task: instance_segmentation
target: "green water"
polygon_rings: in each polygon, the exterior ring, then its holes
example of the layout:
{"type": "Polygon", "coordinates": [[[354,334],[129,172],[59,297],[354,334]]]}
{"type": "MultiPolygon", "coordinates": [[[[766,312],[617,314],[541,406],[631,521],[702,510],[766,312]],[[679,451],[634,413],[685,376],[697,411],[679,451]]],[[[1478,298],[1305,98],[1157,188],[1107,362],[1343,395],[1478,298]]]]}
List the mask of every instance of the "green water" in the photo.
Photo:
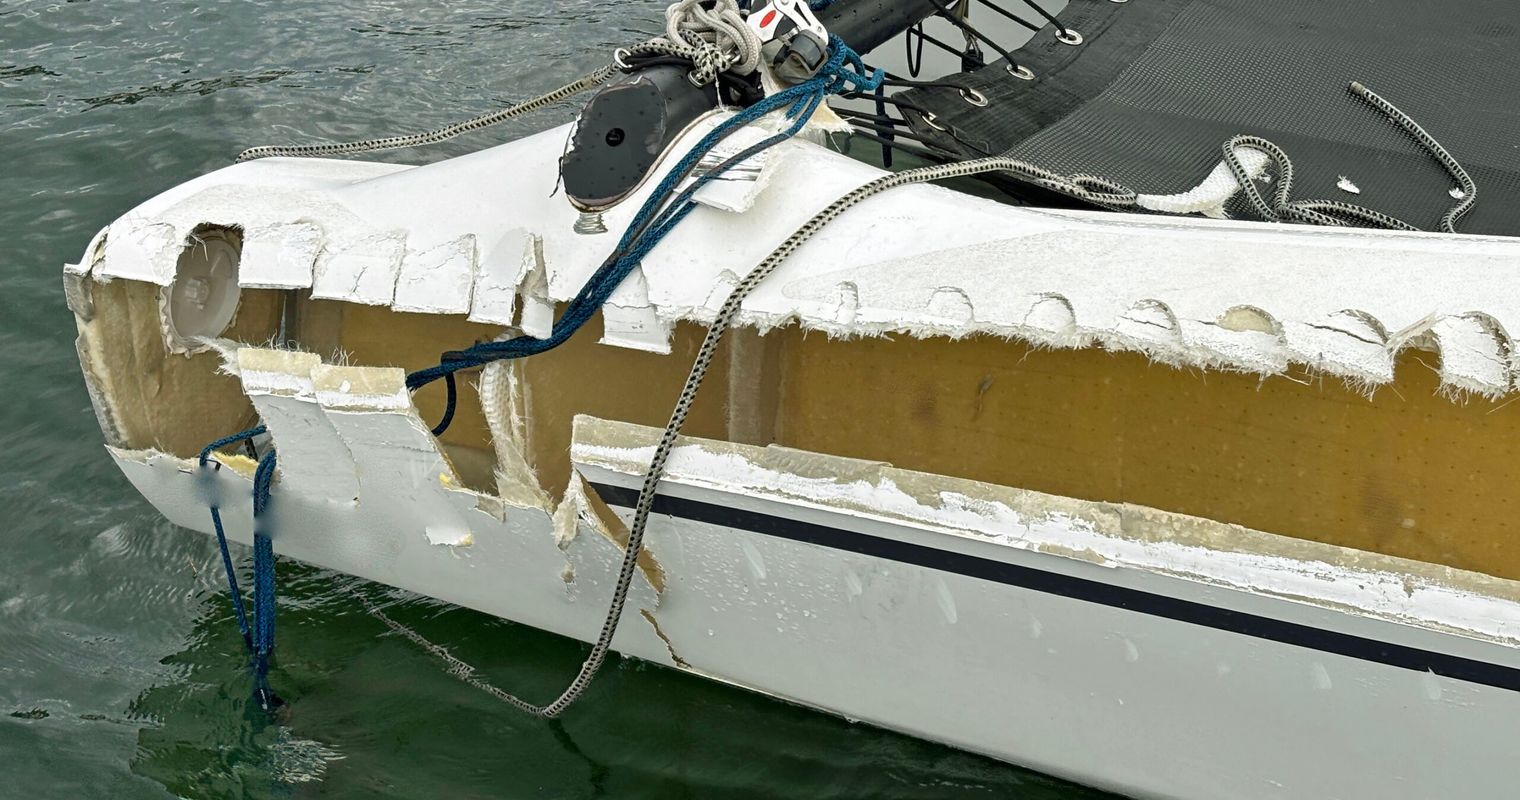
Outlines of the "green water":
{"type": "MultiPolygon", "coordinates": [[[[662,2],[237,0],[56,2],[0,0],[0,488],[0,798],[472,797],[1080,798],[1100,795],[992,761],[782,704],[659,668],[615,659],[580,704],[558,724],[530,720],[446,675],[430,657],[387,631],[339,588],[343,581],[393,605],[393,614],[479,667],[492,682],[540,698],[559,691],[585,652],[578,643],[319,570],[291,565],[283,567],[279,662],[271,678],[289,705],[272,721],[250,710],[242,646],[218,585],[221,571],[210,539],[163,522],[108,462],[76,368],[72,320],[61,299],[60,264],[77,259],[94,232],[145,197],[222,165],[245,144],[344,139],[421,129],[562,84],[620,45],[654,33],[662,2]]],[[[560,111],[406,159],[436,159],[562,121],[570,111],[560,111]]]]}

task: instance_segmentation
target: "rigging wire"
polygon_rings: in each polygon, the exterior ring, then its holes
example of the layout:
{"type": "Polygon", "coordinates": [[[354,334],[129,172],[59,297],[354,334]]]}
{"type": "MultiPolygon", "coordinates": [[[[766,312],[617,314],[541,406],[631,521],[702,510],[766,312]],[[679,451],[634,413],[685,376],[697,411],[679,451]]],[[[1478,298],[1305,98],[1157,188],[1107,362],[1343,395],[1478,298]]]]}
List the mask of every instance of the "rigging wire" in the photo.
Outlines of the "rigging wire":
{"type": "Polygon", "coordinates": [[[992,0],[977,0],[981,3],[1000,15],[1020,25],[1033,32],[1037,32],[1041,30],[1042,26],[1038,25],[1023,18],[1011,12],[992,0]]]}
{"type": "MultiPolygon", "coordinates": [[[[963,31],[970,37],[974,37],[983,41],[1007,61],[1010,69],[1016,69],[1018,66],[1012,52],[1003,47],[995,40],[983,33],[974,26],[962,19],[942,0],[929,0],[940,12],[941,16],[963,31]]],[[[968,50],[962,53],[963,57],[974,58],[981,66],[985,66],[986,62],[979,54],[968,50]]]]}
{"type": "Polygon", "coordinates": [[[1033,0],[1023,0],[1023,2],[1057,29],[1063,36],[1068,35],[1069,31],[1059,20],[1056,16],[1047,11],[1033,0]]]}

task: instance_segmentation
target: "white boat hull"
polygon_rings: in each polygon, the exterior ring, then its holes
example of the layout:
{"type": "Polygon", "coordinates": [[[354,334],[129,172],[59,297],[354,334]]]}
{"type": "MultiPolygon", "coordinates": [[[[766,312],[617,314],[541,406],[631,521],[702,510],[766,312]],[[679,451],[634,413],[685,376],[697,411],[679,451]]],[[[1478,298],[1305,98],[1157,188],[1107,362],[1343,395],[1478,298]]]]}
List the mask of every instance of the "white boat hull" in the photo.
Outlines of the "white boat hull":
{"type": "MultiPolygon", "coordinates": [[[[1387,798],[1512,796],[1520,776],[1520,590],[1514,582],[1132,506],[1092,503],[812,454],[697,441],[676,452],[615,648],[629,655],[1133,796],[1195,798],[1387,798]]],[[[912,186],[851,210],[785,264],[745,303],[739,323],[757,329],[787,323],[843,336],[1014,337],[1046,345],[1134,350],[1169,363],[1278,376],[1299,363],[1370,386],[1391,383],[1397,353],[1414,342],[1441,349],[1441,386],[1500,397],[1513,389],[1517,245],[1506,239],[1349,231],[1009,208],[942,189],[912,186]]],[[[573,234],[574,211],[551,194],[564,130],[424,168],[282,160],[241,165],[169,191],[118,221],[66,275],[87,379],[115,458],[131,482],[175,524],[208,532],[207,496],[189,460],[146,447],[124,422],[135,376],[106,359],[113,333],[92,322],[91,288],[113,281],[170,287],[187,236],[207,224],[243,231],[241,287],[469,320],[540,336],[555,307],[578,291],[617,237],[573,234]]],[[[570,488],[561,501],[521,474],[523,454],[505,422],[490,421],[500,485],[494,494],[467,490],[413,405],[398,369],[321,365],[319,357],[244,350],[228,356],[239,375],[196,378],[257,411],[280,450],[277,553],[586,641],[598,631],[620,555],[619,520],[648,461],[649,431],[583,418],[575,437],[570,488]]],[[[724,187],[647,258],[604,310],[605,344],[668,353],[675,328],[708,319],[736,280],[816,210],[881,173],[807,143],[788,143],[758,182],[724,187]]],[[[229,534],[249,541],[250,465],[231,463],[218,476],[229,534]]],[[[160,347],[155,327],[139,333],[142,358],[160,347]]],[[[613,231],[628,223],[635,202],[607,213],[613,231]]]]}
{"type": "MultiPolygon", "coordinates": [[[[1143,528],[1146,511],[1079,503],[837,460],[843,479],[809,483],[766,468],[764,450],[709,443],[679,449],[648,534],[655,567],[638,580],[614,647],[621,652],[844,716],[1134,796],[1200,798],[1389,798],[1506,796],[1520,780],[1520,763],[1508,756],[1520,733],[1520,648],[1471,628],[1515,629],[1516,604],[1476,597],[1458,587],[1407,584],[1391,571],[1309,564],[1263,552],[1192,553],[1188,544],[1115,536],[1103,515],[1143,528]],[[1400,596],[1429,616],[1422,625],[1397,623],[1400,596]],[[944,501],[915,509],[904,485],[944,501]]],[[[419,469],[381,495],[361,490],[361,503],[341,503],[298,492],[284,492],[276,548],[281,554],[588,641],[597,630],[620,554],[590,503],[572,502],[576,519],[535,509],[491,506],[419,469]],[[468,538],[444,535],[451,524],[469,530],[468,538]]],[[[605,442],[652,433],[584,420],[576,472],[624,517],[637,488],[640,449],[605,442]]],[[[188,465],[171,458],[119,452],[116,459],[135,486],[177,524],[207,532],[210,520],[188,465]]],[[[230,535],[248,541],[247,481],[223,469],[230,535]]],[[[1222,525],[1251,546],[1279,538],[1222,525]]]]}

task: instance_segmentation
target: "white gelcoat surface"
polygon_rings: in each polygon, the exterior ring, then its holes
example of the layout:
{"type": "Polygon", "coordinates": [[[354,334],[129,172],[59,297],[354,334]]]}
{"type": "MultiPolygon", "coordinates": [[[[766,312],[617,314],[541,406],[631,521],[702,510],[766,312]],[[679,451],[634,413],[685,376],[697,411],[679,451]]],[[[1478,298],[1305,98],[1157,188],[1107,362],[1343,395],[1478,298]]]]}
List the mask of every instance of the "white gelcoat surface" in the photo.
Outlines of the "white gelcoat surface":
{"type": "MultiPolygon", "coordinates": [[[[1196,798],[1427,797],[1460,785],[1474,796],[1503,796],[1520,778],[1520,765],[1507,752],[1520,735],[1520,694],[947,572],[656,514],[647,541],[665,576],[661,596],[639,579],[616,641],[620,650],[791,700],[1138,796],[1196,798]],[[663,640],[640,612],[652,614],[663,640]]],[[[1520,668],[1515,603],[1435,584],[1397,593],[1373,572],[1133,542],[1072,513],[1031,514],[1023,505],[1060,500],[1021,492],[1015,505],[980,495],[971,482],[946,479],[933,506],[902,492],[894,481],[810,480],[764,466],[764,450],[731,446],[721,454],[693,441],[677,449],[662,493],[806,522],[1384,641],[1520,668]]],[[[620,552],[586,520],[574,489],[569,513],[582,519],[567,542],[544,510],[500,506],[428,478],[438,455],[403,446],[393,451],[354,505],[338,506],[323,500],[326,487],[277,482],[278,552],[583,639],[595,634],[620,552]],[[438,529],[439,519],[458,519],[472,532],[466,540],[438,529]]],[[[187,465],[166,456],[114,451],[127,477],[174,522],[203,530],[210,527],[187,465]]],[[[581,431],[574,453],[578,468],[589,480],[636,487],[646,452],[581,431]]],[[[376,426],[347,416],[406,417],[327,411],[335,427],[354,425],[373,438],[376,426]]],[[[248,536],[246,506],[224,511],[234,539],[248,536]]],[[[225,496],[246,497],[248,481],[222,470],[225,496]]],[[[858,474],[863,465],[842,460],[838,474],[858,474]]]]}
{"type": "Polygon", "coordinates": [[[465,314],[471,311],[472,289],[476,274],[476,240],[473,234],[465,234],[451,241],[422,252],[408,250],[402,261],[395,289],[395,300],[392,307],[399,311],[440,314],[465,314]]]}
{"type": "Polygon", "coordinates": [[[239,377],[261,420],[279,446],[278,468],[282,477],[293,485],[324,486],[330,493],[330,500],[340,503],[351,502],[359,495],[355,461],[318,403],[310,372],[321,363],[316,355],[243,349],[239,351],[239,377]]]}
{"type": "MultiPolygon", "coordinates": [[[[1447,387],[1496,396],[1511,392],[1517,368],[1510,331],[1520,324],[1520,243],[1506,238],[1319,228],[1172,217],[1017,208],[932,186],[908,186],[882,194],[846,212],[790,258],[744,303],[740,323],[762,327],[790,322],[838,335],[1001,335],[1053,346],[1128,348],[1171,363],[1275,374],[1291,363],[1307,364],[1372,387],[1391,381],[1396,351],[1413,345],[1441,348],[1441,375],[1447,387]],[[1262,322],[1243,330],[1225,321],[1246,308],[1262,322]]],[[[523,263],[517,237],[531,237],[544,269],[542,289],[516,282],[522,325],[544,336],[552,302],[571,299],[606,256],[655,181],[604,215],[611,234],[575,234],[576,211],[554,192],[563,128],[490,149],[416,169],[326,161],[274,160],[233,166],[169,191],[114,222],[97,275],[169,283],[183,237],[200,224],[238,225],[248,230],[300,221],[322,229],[325,240],[316,267],[316,295],[370,304],[394,303],[405,263],[421,269],[437,248],[470,236],[489,246],[475,275],[471,310],[479,320],[502,321],[509,265],[523,263]]],[[[804,140],[780,145],[767,160],[763,185],[744,214],[701,206],[642,263],[648,303],[619,303],[611,343],[644,349],[676,320],[709,320],[734,284],[813,213],[882,172],[804,140]]],[[[463,295],[463,259],[441,259],[449,278],[436,288],[409,278],[401,292],[405,308],[458,309],[463,295]]],[[[280,259],[258,258],[243,268],[245,285],[278,285],[284,277],[261,277],[280,259]]],[[[692,141],[718,121],[714,116],[686,134],[692,141]]]]}
{"type": "Polygon", "coordinates": [[[533,271],[541,268],[538,262],[539,242],[535,236],[521,229],[511,229],[502,234],[483,254],[478,265],[474,285],[470,321],[507,326],[516,324],[519,288],[533,271]]]}
{"type": "Polygon", "coordinates": [[[241,267],[247,274],[240,274],[239,283],[245,288],[296,289],[309,288],[312,284],[315,264],[323,245],[323,235],[321,229],[309,223],[282,223],[251,228],[244,233],[241,267]]]}

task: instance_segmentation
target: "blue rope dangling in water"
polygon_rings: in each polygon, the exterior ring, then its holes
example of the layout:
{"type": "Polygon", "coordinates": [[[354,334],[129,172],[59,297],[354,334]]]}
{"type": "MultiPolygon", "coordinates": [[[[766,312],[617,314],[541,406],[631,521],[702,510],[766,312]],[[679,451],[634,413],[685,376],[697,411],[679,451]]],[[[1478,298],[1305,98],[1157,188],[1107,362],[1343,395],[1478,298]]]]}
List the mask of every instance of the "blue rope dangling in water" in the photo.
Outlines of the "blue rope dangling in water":
{"type": "MultiPolygon", "coordinates": [[[[520,358],[545,352],[561,345],[590,320],[620,284],[654,247],[697,207],[692,195],[743,161],[799,133],[827,95],[847,91],[873,92],[885,78],[881,70],[868,71],[859,55],[837,36],[830,36],[830,57],[816,77],[773,94],[736,114],[709,132],[674,166],[641,207],[611,256],[599,267],[555,323],[547,339],[524,337],[478,344],[467,349],[445,354],[439,365],[408,375],[407,387],[413,391],[457,372],[499,360],[520,358]],[[672,200],[666,202],[708,153],[734,132],[778,109],[793,123],[784,130],[732,156],[702,176],[672,200]]],[[[444,423],[434,432],[440,434],[448,426],[444,423]]]]}
{"type": "Polygon", "coordinates": [[[269,660],[275,647],[276,591],[275,558],[267,513],[271,498],[271,486],[277,462],[276,453],[271,450],[260,459],[253,483],[254,546],[254,593],[253,666],[255,677],[255,696],[263,710],[268,711],[281,703],[269,686],[267,679],[269,660]]]}
{"type": "MultiPolygon", "coordinates": [[[[266,513],[270,504],[272,482],[277,462],[275,453],[272,449],[259,460],[253,483],[254,529],[254,613],[251,627],[231,555],[214,486],[207,486],[210,512],[227,581],[229,595],[254,676],[255,698],[262,710],[270,711],[281,703],[269,686],[267,678],[269,660],[274,648],[276,595],[275,560],[266,513]]],[[[199,457],[203,480],[209,483],[216,480],[210,469],[210,456],[216,450],[235,443],[248,441],[267,432],[266,426],[261,425],[216,441],[203,448],[199,457]]]]}
{"type": "Polygon", "coordinates": [[[213,485],[214,477],[209,470],[210,456],[214,451],[232,444],[251,440],[267,432],[265,426],[261,425],[211,443],[199,453],[199,466],[202,471],[201,480],[205,482],[209,508],[227,582],[229,594],[240,632],[247,650],[251,654],[253,650],[253,641],[247,617],[243,598],[232,561],[220,512],[220,505],[213,485]]]}

